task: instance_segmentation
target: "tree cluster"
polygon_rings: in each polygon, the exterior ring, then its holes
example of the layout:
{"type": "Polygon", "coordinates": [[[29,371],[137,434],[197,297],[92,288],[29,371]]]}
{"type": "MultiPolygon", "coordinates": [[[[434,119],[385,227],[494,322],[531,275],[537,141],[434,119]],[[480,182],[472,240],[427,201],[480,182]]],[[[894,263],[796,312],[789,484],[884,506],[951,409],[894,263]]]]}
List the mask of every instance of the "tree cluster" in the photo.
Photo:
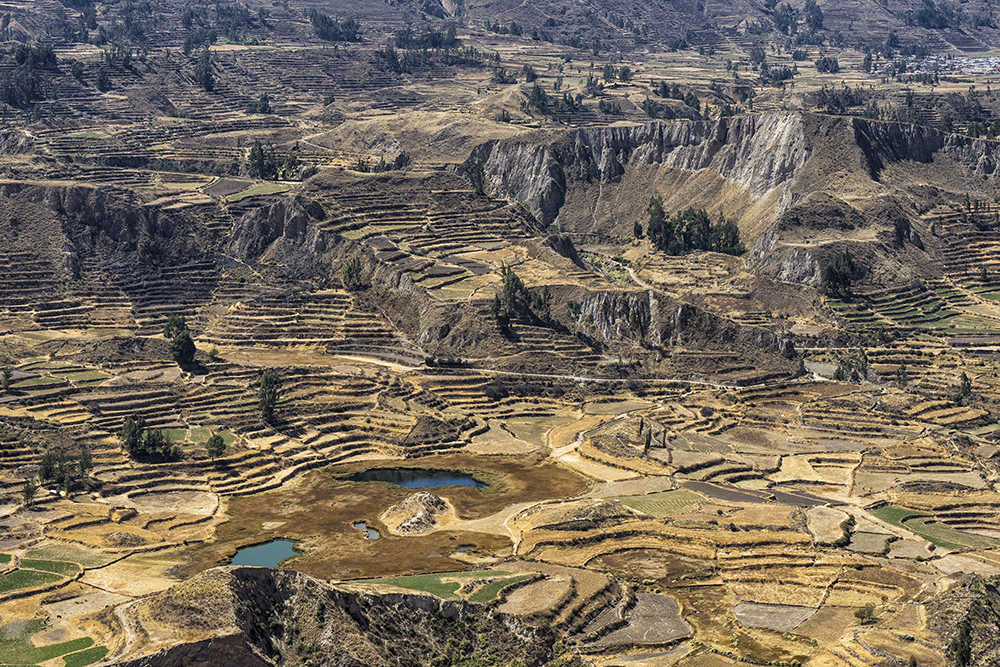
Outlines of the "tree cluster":
{"type": "Polygon", "coordinates": [[[261,374],[258,385],[258,407],[261,419],[266,424],[273,424],[275,416],[275,409],[278,402],[281,380],[277,373],[272,370],[268,369],[261,374]]]}
{"type": "Polygon", "coordinates": [[[848,297],[852,294],[852,285],[856,276],[857,268],[849,250],[844,250],[832,258],[825,267],[823,273],[823,286],[826,293],[833,296],[848,297]]]}
{"type": "Polygon", "coordinates": [[[194,76],[195,80],[205,91],[210,92],[214,89],[214,75],[212,63],[211,53],[207,46],[201,51],[195,66],[194,76]]]}
{"type": "Polygon", "coordinates": [[[30,45],[18,43],[12,54],[16,67],[2,75],[0,79],[0,100],[11,106],[22,108],[27,106],[41,95],[41,85],[38,71],[43,70],[51,70],[57,67],[57,57],[52,47],[48,45],[30,45]]]}
{"type": "Polygon", "coordinates": [[[309,16],[315,35],[324,41],[347,42],[358,42],[361,38],[361,25],[354,19],[347,19],[342,22],[314,9],[310,11],[309,16]]]}
{"type": "Polygon", "coordinates": [[[740,238],[739,230],[736,224],[722,216],[713,224],[706,211],[700,208],[689,208],[676,212],[671,218],[666,215],[661,197],[652,196],[647,209],[649,217],[646,232],[652,244],[658,249],[671,255],[680,255],[693,250],[713,251],[733,255],[743,254],[746,250],[740,238]]]}
{"type": "Polygon", "coordinates": [[[44,453],[41,459],[38,476],[43,483],[54,483],[62,487],[67,493],[75,487],[77,483],[86,480],[93,468],[93,461],[90,451],[86,446],[82,446],[74,457],[64,450],[51,450],[44,453]]]}
{"type": "Polygon", "coordinates": [[[190,334],[185,317],[177,315],[171,315],[166,322],[164,329],[164,337],[171,341],[171,353],[176,363],[183,368],[188,367],[193,363],[196,351],[196,346],[190,334]]]}
{"type": "Polygon", "coordinates": [[[682,102],[689,107],[697,111],[701,111],[701,102],[697,95],[691,91],[684,92],[676,83],[671,85],[664,81],[660,81],[658,84],[654,85],[653,89],[656,95],[662,98],[678,100],[682,102]]]}
{"type": "Polygon", "coordinates": [[[455,26],[451,24],[445,33],[434,30],[427,30],[418,35],[413,33],[412,29],[408,26],[396,31],[393,36],[393,43],[396,48],[403,49],[453,49],[459,47],[461,43],[457,36],[455,26]]]}
{"type": "Polygon", "coordinates": [[[815,65],[819,73],[838,73],[840,70],[840,65],[838,59],[835,57],[829,56],[825,56],[815,60],[815,65]]]}
{"type": "Polygon", "coordinates": [[[247,104],[246,111],[249,114],[269,114],[273,113],[268,94],[264,92],[256,99],[247,104]]]}
{"type": "Polygon", "coordinates": [[[363,173],[380,173],[401,170],[409,166],[411,162],[411,158],[409,154],[404,151],[397,154],[392,160],[386,161],[385,156],[380,156],[378,161],[373,163],[360,156],[352,167],[352,170],[363,173]]]}
{"type": "Polygon", "coordinates": [[[249,177],[264,180],[286,180],[295,178],[301,165],[295,155],[290,153],[280,160],[272,144],[266,147],[256,138],[245,160],[245,171],[249,177]]]}
{"type": "Polygon", "coordinates": [[[523,35],[524,30],[522,26],[516,22],[511,22],[510,24],[504,25],[498,22],[493,22],[488,19],[485,26],[487,31],[492,32],[497,34],[519,36],[523,35]]]}
{"type": "Polygon", "coordinates": [[[501,268],[502,286],[500,292],[496,294],[491,305],[491,311],[501,331],[508,332],[510,322],[524,316],[531,320],[538,319],[540,314],[543,319],[549,317],[550,299],[548,291],[532,292],[527,289],[519,277],[506,263],[502,263],[501,268]]]}
{"type": "Polygon", "coordinates": [[[179,448],[171,443],[162,430],[148,429],[145,419],[141,416],[129,416],[125,421],[122,428],[119,432],[119,438],[125,450],[133,459],[163,461],[179,458],[180,453],[179,448]]]}

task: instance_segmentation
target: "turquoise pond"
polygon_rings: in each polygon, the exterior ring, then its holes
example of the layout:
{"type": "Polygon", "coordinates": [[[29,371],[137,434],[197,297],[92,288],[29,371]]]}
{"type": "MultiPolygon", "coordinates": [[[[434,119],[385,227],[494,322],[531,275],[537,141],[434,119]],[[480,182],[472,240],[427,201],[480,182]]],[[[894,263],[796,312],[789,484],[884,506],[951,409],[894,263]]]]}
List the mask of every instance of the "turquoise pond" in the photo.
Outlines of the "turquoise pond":
{"type": "Polygon", "coordinates": [[[294,547],[294,543],[289,540],[280,539],[262,544],[240,548],[229,563],[233,565],[269,567],[275,567],[284,560],[298,554],[294,547]]]}

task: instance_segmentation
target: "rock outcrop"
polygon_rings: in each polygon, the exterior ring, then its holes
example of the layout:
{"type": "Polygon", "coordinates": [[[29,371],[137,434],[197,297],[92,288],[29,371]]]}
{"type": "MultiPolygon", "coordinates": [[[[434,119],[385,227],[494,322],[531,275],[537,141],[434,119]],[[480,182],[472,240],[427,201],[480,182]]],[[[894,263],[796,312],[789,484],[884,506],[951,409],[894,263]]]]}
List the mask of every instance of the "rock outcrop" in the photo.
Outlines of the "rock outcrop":
{"type": "Polygon", "coordinates": [[[444,601],[425,594],[365,594],[328,586],[300,573],[284,570],[238,567],[213,569],[126,608],[123,612],[141,630],[129,652],[110,663],[117,667],[221,667],[308,663],[322,667],[416,667],[431,664],[432,658],[449,653],[452,646],[464,643],[468,656],[475,655],[485,665],[521,664],[530,667],[549,663],[556,637],[548,630],[527,626],[515,618],[463,602],[444,601]]]}
{"type": "Polygon", "coordinates": [[[790,181],[810,156],[802,115],[795,113],[767,113],[708,121],[652,122],[640,125],[582,129],[563,133],[549,140],[527,141],[517,139],[492,141],[477,147],[464,165],[465,172],[480,180],[486,192],[492,195],[516,200],[524,204],[540,223],[548,225],[555,221],[566,199],[568,185],[573,182],[613,182],[622,177],[630,165],[657,165],[689,171],[713,169],[723,177],[761,196],[790,181]]]}
{"type": "Polygon", "coordinates": [[[393,533],[399,535],[418,535],[427,533],[435,529],[440,518],[451,510],[450,505],[442,498],[425,490],[413,494],[386,510],[379,518],[389,529],[393,533]]]}

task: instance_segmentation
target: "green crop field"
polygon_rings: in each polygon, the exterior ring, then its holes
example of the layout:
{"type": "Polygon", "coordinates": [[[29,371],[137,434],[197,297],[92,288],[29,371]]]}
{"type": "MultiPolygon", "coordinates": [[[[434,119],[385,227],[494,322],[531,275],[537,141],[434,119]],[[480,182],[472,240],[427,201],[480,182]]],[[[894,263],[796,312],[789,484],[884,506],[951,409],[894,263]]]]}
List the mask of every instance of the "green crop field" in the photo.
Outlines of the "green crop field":
{"type": "Polygon", "coordinates": [[[82,651],[63,656],[65,667],[84,667],[102,660],[108,653],[107,647],[103,646],[95,646],[82,651]]]}
{"type": "Polygon", "coordinates": [[[468,601],[476,603],[485,603],[491,601],[497,597],[502,590],[512,585],[531,578],[534,575],[526,574],[499,580],[490,583],[478,589],[468,597],[468,601]]]}
{"type": "Polygon", "coordinates": [[[943,548],[954,550],[970,548],[992,548],[1000,545],[1000,540],[958,530],[937,522],[932,517],[908,508],[890,505],[886,505],[873,511],[875,516],[892,524],[904,528],[934,544],[943,548]]]}
{"type": "Polygon", "coordinates": [[[24,569],[67,575],[75,574],[80,568],[78,564],[71,562],[50,560],[34,559],[22,559],[19,566],[24,569]]]}
{"type": "Polygon", "coordinates": [[[226,199],[229,202],[237,202],[249,197],[277,194],[290,190],[291,186],[287,184],[270,182],[258,184],[238,193],[227,196],[226,199]]]}
{"type": "Polygon", "coordinates": [[[59,575],[51,573],[31,570],[18,569],[0,576],[0,593],[27,588],[31,588],[59,581],[64,578],[59,575]]]}
{"type": "MultiPolygon", "coordinates": [[[[11,622],[0,627],[0,665],[25,665],[38,664],[55,658],[87,649],[95,644],[88,636],[64,642],[37,647],[31,640],[31,636],[45,630],[46,624],[43,619],[32,619],[28,621],[11,622]]],[[[91,663],[75,663],[82,665],[91,663]]]]}
{"type": "Polygon", "coordinates": [[[703,497],[691,491],[681,489],[638,496],[632,496],[620,498],[620,502],[626,506],[646,514],[657,516],[669,516],[686,510],[703,501],[703,497]]]}

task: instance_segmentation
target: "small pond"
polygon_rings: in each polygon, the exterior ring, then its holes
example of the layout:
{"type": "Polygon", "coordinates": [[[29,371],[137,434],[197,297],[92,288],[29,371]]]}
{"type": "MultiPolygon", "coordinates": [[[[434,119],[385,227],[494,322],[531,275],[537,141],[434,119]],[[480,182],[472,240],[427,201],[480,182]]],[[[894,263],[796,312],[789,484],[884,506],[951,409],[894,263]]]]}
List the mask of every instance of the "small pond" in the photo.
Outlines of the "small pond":
{"type": "Polygon", "coordinates": [[[367,539],[377,540],[381,537],[380,533],[376,529],[368,527],[364,521],[359,521],[352,524],[354,528],[364,532],[367,539]]]}
{"type": "Polygon", "coordinates": [[[487,485],[477,480],[471,475],[458,471],[409,468],[374,468],[356,473],[348,477],[349,481],[366,482],[386,482],[407,488],[426,488],[452,486],[469,486],[481,488],[487,485]]]}
{"type": "Polygon", "coordinates": [[[229,563],[233,565],[271,567],[275,567],[284,560],[300,553],[294,549],[294,544],[291,540],[278,539],[266,543],[240,548],[229,563]]]}

